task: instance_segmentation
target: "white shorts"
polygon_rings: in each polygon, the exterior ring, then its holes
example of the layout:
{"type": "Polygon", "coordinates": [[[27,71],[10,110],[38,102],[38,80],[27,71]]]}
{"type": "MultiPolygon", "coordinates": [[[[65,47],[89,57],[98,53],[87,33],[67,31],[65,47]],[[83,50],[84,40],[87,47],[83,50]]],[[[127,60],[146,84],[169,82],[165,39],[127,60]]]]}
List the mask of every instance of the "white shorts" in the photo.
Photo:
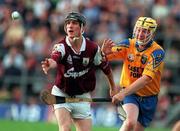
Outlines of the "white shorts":
{"type": "MultiPolygon", "coordinates": [[[[58,104],[54,104],[54,109],[62,108],[66,108],[70,113],[71,111],[72,118],[78,118],[87,119],[91,118],[91,107],[90,102],[79,102],[77,103],[66,103],[58,104]]],[[[71,97],[69,96],[61,90],[55,85],[54,85],[52,89],[51,94],[55,95],[56,96],[71,97]]],[[[74,97],[85,98],[91,98],[91,97],[90,93],[85,93],[81,95],[77,95],[74,97]]]]}

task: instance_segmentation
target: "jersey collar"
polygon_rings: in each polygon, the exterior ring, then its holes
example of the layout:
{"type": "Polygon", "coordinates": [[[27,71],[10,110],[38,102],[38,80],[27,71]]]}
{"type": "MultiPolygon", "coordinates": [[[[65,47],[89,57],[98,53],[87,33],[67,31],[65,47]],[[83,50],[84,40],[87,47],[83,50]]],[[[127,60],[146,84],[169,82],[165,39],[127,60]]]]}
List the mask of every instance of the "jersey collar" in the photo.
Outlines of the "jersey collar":
{"type": "MultiPolygon", "coordinates": [[[[86,45],[86,41],[83,35],[82,37],[82,41],[83,39],[82,44],[80,49],[81,53],[83,51],[85,51],[86,45]]],[[[68,46],[70,46],[72,49],[72,46],[67,36],[66,35],[66,39],[65,40],[68,46]]]]}
{"type": "Polygon", "coordinates": [[[138,51],[141,52],[145,50],[151,46],[153,42],[153,40],[149,41],[148,43],[143,50],[139,49],[139,46],[137,42],[136,42],[135,46],[138,51]]]}

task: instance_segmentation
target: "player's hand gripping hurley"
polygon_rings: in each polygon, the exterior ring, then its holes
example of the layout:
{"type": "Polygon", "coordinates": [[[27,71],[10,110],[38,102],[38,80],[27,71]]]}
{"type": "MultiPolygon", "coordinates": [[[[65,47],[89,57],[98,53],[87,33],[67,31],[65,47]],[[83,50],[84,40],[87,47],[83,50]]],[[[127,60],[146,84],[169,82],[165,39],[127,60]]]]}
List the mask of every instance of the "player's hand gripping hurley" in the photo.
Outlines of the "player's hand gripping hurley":
{"type": "MultiPolygon", "coordinates": [[[[50,90],[43,90],[40,95],[40,98],[45,104],[50,105],[64,103],[69,103],[84,102],[110,102],[113,100],[110,98],[79,98],[69,97],[55,96],[51,94],[50,90]]],[[[124,121],[126,118],[126,114],[120,102],[119,104],[118,102],[117,107],[118,114],[120,118],[120,119],[124,121]]]]}

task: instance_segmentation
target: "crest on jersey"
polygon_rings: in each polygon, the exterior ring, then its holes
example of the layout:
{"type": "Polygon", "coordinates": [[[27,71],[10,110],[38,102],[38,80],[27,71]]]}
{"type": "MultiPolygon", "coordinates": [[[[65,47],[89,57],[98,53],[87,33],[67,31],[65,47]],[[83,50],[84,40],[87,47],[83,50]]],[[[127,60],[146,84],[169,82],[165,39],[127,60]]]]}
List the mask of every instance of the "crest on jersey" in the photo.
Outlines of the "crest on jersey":
{"type": "Polygon", "coordinates": [[[127,58],[129,62],[133,62],[134,60],[134,55],[132,54],[128,54],[128,58],[127,58]]]}
{"type": "Polygon", "coordinates": [[[147,62],[148,58],[146,55],[142,55],[141,59],[141,63],[144,64],[147,62]]]}
{"type": "Polygon", "coordinates": [[[60,43],[56,44],[53,46],[52,53],[56,52],[60,52],[60,47],[61,49],[62,44],[58,44],[60,43]]]}
{"type": "Polygon", "coordinates": [[[123,49],[121,47],[117,47],[116,50],[118,52],[119,52],[123,49]]]}
{"type": "Polygon", "coordinates": [[[67,63],[72,64],[72,58],[70,54],[67,58],[67,63]]]}
{"type": "Polygon", "coordinates": [[[83,58],[83,65],[86,66],[89,64],[89,58],[83,58]]]}

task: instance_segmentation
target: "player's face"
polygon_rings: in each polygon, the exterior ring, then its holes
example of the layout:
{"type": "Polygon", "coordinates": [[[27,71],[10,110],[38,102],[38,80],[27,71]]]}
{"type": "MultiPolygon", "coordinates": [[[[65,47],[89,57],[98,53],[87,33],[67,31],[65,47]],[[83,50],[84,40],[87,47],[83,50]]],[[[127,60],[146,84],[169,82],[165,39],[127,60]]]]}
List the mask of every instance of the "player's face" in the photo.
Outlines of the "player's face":
{"type": "Polygon", "coordinates": [[[66,32],[69,38],[72,38],[81,36],[81,28],[79,22],[78,22],[74,20],[70,20],[66,22],[66,26],[65,29],[66,27],[66,32]]]}
{"type": "Polygon", "coordinates": [[[147,44],[152,37],[152,34],[150,30],[144,28],[138,27],[137,27],[135,31],[135,32],[134,36],[139,43],[143,43],[141,44],[143,45],[147,44]]]}
{"type": "Polygon", "coordinates": [[[137,28],[135,34],[136,39],[143,42],[150,34],[150,31],[146,29],[142,28],[137,28]]]}

